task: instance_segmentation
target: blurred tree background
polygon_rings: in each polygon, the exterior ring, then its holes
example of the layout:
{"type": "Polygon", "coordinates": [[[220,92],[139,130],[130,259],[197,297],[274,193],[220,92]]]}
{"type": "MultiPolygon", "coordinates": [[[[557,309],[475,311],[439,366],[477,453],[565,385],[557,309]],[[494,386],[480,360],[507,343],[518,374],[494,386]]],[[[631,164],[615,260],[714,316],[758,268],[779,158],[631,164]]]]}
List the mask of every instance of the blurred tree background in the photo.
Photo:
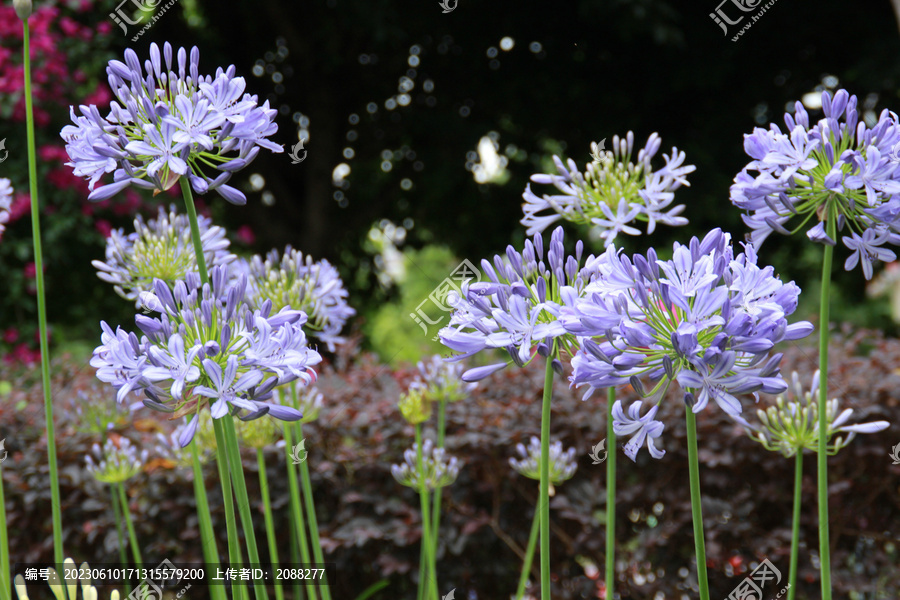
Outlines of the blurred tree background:
{"type": "MultiPolygon", "coordinates": [[[[676,196],[691,224],[683,229],[662,228],[650,237],[616,239],[634,252],[653,244],[662,248],[719,226],[741,239],[746,229],[729,201],[729,184],[748,160],[742,148],[743,134],[773,122],[783,126],[783,112],[809,92],[843,87],[860,98],[861,118],[874,118],[882,108],[898,110],[898,24],[888,0],[849,7],[834,0],[784,0],[776,2],[736,43],[711,20],[716,0],[683,6],[657,0],[620,0],[543,3],[462,0],[446,15],[437,2],[257,1],[220,4],[180,0],[133,44],[138,25],[125,35],[114,26],[111,53],[117,57],[130,44],[143,58],[151,41],[201,47],[201,73],[234,63],[252,92],[279,110],[277,142],[285,145],[285,154],[264,154],[232,180],[249,195],[247,207],[232,207],[216,196],[207,198],[217,220],[234,232],[241,228],[255,253],[290,244],[317,258],[327,258],[339,268],[370,333],[377,308],[394,302],[396,318],[422,336],[408,314],[416,308],[401,291],[385,289],[375,274],[380,245],[368,236],[374,225],[387,226],[401,250],[435,244],[475,263],[522,240],[521,195],[532,173],[548,171],[553,153],[585,164],[591,143],[633,130],[639,148],[654,130],[662,136],[662,154],[676,145],[698,169],[676,196]],[[507,171],[493,182],[476,182],[479,139],[492,137],[507,171]],[[307,159],[293,165],[287,152],[302,138],[307,159]]],[[[792,240],[775,235],[762,247],[761,258],[805,289],[804,314],[817,306],[819,249],[801,235],[792,240]]],[[[886,303],[863,307],[864,287],[858,271],[838,278],[833,318],[891,330],[886,303]]],[[[406,272],[428,290],[449,274],[442,258],[439,268],[416,263],[408,253],[404,259],[406,272]]],[[[86,336],[96,337],[94,323],[109,314],[101,302],[79,312],[86,336]]],[[[65,321],[73,300],[60,298],[50,272],[51,320],[65,321]]],[[[96,245],[85,259],[102,258],[102,246],[96,245]]],[[[841,265],[848,251],[839,245],[835,265],[841,265]]]]}

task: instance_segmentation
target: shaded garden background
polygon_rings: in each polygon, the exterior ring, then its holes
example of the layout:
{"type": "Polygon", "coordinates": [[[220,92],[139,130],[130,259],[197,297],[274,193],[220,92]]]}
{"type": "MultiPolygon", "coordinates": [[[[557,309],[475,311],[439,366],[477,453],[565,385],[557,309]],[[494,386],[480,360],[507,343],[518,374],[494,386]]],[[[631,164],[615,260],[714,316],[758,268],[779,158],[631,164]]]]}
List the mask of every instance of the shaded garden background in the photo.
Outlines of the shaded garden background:
{"type": "MultiPolygon", "coordinates": [[[[49,309],[55,351],[72,351],[78,363],[97,342],[100,319],[129,326],[134,311],[95,276],[90,260],[103,258],[103,236],[112,226],[129,228],[135,210],[152,216],[160,199],[136,194],[98,206],[85,203],[86,188],[69,176],[57,131],[67,122],[67,104],[106,99],[104,63],[130,46],[143,58],[150,42],[200,47],[202,73],[233,63],[254,92],[280,110],[277,141],[288,149],[304,135],[307,159],[294,165],[286,154],[264,154],[231,181],[249,195],[247,207],[233,207],[214,194],[203,203],[230,232],[236,252],[263,252],[289,243],[316,258],[328,258],[341,272],[360,316],[353,326],[361,350],[378,350],[382,360],[412,358],[430,347],[407,315],[462,257],[475,262],[522,240],[521,195],[531,173],[547,170],[554,152],[584,163],[591,143],[633,130],[639,146],[656,130],[666,152],[676,145],[698,169],[676,196],[692,224],[620,242],[631,250],[668,246],[719,225],[740,239],[746,229],[728,199],[728,184],[747,161],[741,135],[781,119],[786,106],[826,84],[850,90],[867,110],[900,110],[900,37],[896,17],[888,0],[855,5],[829,0],[780,0],[735,43],[709,17],[717,0],[684,6],[653,0],[619,0],[554,3],[461,0],[454,11],[444,15],[437,2],[275,1],[219,3],[180,0],[134,43],[109,18],[117,2],[34,2],[46,15],[32,25],[36,40],[46,27],[45,61],[36,60],[36,79],[44,76],[45,97],[38,96],[41,177],[49,309]],[[369,230],[383,218],[405,228],[407,282],[388,288],[379,283],[369,230]],[[477,184],[470,168],[480,137],[494,131],[509,174],[504,183],[477,184]],[[343,163],[351,170],[335,185],[335,168],[343,163]],[[515,42],[509,51],[499,48],[503,37],[515,42]],[[408,106],[396,102],[401,93],[409,94],[408,106]]],[[[340,511],[322,520],[330,537],[344,526],[343,566],[377,561],[366,577],[408,581],[403,567],[415,559],[415,518],[395,496],[405,491],[386,477],[382,455],[361,439],[345,460],[377,463],[357,499],[342,502],[373,507],[362,516],[340,511]],[[372,549],[390,535],[403,551],[372,549]],[[367,537],[368,518],[379,533],[367,537]]],[[[710,477],[712,510],[729,512],[715,503],[744,501],[741,539],[722,544],[717,562],[738,548],[743,560],[775,553],[789,507],[789,460],[777,466],[700,454],[705,467],[724,469],[710,477]],[[776,490],[741,490],[737,500],[727,495],[736,478],[773,484],[784,478],[776,490]],[[748,497],[782,494],[771,501],[779,522],[767,522],[748,497]]],[[[34,301],[29,282],[30,222],[20,214],[0,243],[0,327],[3,352],[13,363],[3,380],[27,377],[27,348],[33,346],[34,301]]],[[[469,447],[490,465],[465,475],[452,492],[469,496],[449,504],[450,543],[461,549],[466,528],[491,550],[499,542],[483,520],[498,493],[506,503],[523,501],[506,488],[492,488],[490,469],[506,463],[500,448],[532,434],[524,423],[497,422],[496,440],[469,447]]],[[[850,582],[875,581],[863,563],[887,570],[898,555],[884,549],[898,537],[897,482],[871,488],[878,527],[849,523],[835,535],[850,582]]],[[[8,6],[0,16],[0,133],[9,153],[0,175],[11,178],[20,196],[27,187],[20,93],[15,88],[19,24],[8,6]]],[[[819,249],[803,239],[770,238],[759,254],[804,289],[802,312],[813,312],[817,303],[819,249]]],[[[867,300],[859,271],[837,275],[832,320],[896,333],[884,301],[867,300]]],[[[666,530],[679,548],[663,550],[637,532],[625,552],[654,564],[691,555],[687,511],[676,529],[666,530]]],[[[854,443],[842,465],[885,462],[868,480],[887,475],[894,428],[854,443]]],[[[567,532],[579,551],[599,551],[602,526],[584,520],[592,511],[589,505],[571,509],[567,532]]],[[[383,412],[365,416],[359,427],[400,427],[390,411],[402,386],[385,384],[378,392],[383,412]]],[[[489,383],[504,409],[513,397],[535,411],[539,381],[518,394],[505,374],[489,383]]],[[[897,422],[897,400],[887,392],[871,395],[862,384],[851,401],[885,403],[887,413],[870,413],[897,422]]],[[[662,493],[658,478],[628,480],[623,500],[662,493]]],[[[363,382],[393,377],[371,356],[357,364],[363,382]]],[[[834,469],[840,490],[862,490],[852,467],[834,469]]],[[[590,435],[560,428],[567,445],[594,439],[604,426],[597,416],[590,435]]],[[[317,477],[329,486],[344,480],[333,457],[317,477]]],[[[23,418],[9,394],[3,393],[2,421],[23,418]]],[[[671,449],[664,465],[640,465],[667,472],[686,463],[671,449]]],[[[507,582],[500,573],[496,584],[472,584],[490,598],[507,582]]],[[[870,381],[889,382],[897,362],[888,362],[870,381]]],[[[451,556],[445,564],[479,565],[478,557],[451,556]]],[[[398,437],[387,460],[397,461],[408,436],[398,437]]],[[[594,475],[584,494],[601,497],[599,473],[594,475]]],[[[732,433],[732,443],[747,453],[759,450],[732,433]]],[[[680,486],[667,491],[687,502],[686,476],[680,486]]],[[[514,554],[496,570],[515,572],[514,554]]],[[[33,486],[44,467],[36,454],[33,486]]],[[[572,402],[573,424],[585,406],[572,402]]],[[[711,556],[720,533],[711,525],[711,556]]],[[[840,265],[848,252],[839,245],[835,264],[840,265]]],[[[78,549],[96,543],[87,531],[78,549]]],[[[78,445],[71,450],[72,465],[80,464],[78,445]]],[[[653,504],[640,503],[638,523],[653,504]]],[[[713,586],[731,589],[721,574],[713,586]]],[[[511,528],[528,531],[525,517],[511,528]]],[[[804,525],[812,544],[812,520],[804,525]]],[[[38,433],[29,443],[41,448],[38,433]]]]}

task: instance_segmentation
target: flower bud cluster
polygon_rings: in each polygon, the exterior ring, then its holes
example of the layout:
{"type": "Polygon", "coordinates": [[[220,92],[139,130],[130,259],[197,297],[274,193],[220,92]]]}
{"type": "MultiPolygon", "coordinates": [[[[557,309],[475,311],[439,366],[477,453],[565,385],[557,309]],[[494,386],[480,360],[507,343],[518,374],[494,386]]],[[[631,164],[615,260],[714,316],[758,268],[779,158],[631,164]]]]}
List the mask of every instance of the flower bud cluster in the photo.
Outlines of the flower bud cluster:
{"type": "MultiPolygon", "coordinates": [[[[797,371],[792,374],[792,385],[786,394],[777,396],[774,406],[757,410],[758,423],[750,423],[739,415],[731,417],[743,427],[751,439],[763,445],[767,450],[781,452],[786,458],[804,450],[817,451],[819,425],[817,395],[819,383],[819,371],[815,371],[809,391],[803,388],[797,371]]],[[[834,455],[853,440],[857,433],[873,433],[889,427],[887,420],[858,424],[847,424],[854,409],[839,410],[839,399],[831,399],[826,404],[826,451],[828,455],[834,455]]]]}
{"type": "Polygon", "coordinates": [[[455,457],[448,457],[444,448],[435,448],[431,440],[426,439],[422,445],[422,459],[424,476],[420,477],[417,465],[418,444],[414,443],[412,447],[404,452],[404,463],[392,465],[391,470],[393,476],[400,484],[420,491],[423,484],[426,490],[433,490],[448,486],[455,482],[459,473],[460,465],[455,457]]]}
{"type": "MultiPolygon", "coordinates": [[[[198,270],[188,217],[178,213],[172,204],[168,213],[160,206],[157,218],[146,221],[140,215],[134,220],[135,231],[126,236],[123,229],[113,230],[107,240],[105,261],[92,260],[93,266],[98,269],[98,278],[113,284],[116,292],[125,299],[136,301],[140,292],[151,292],[154,279],[160,279],[171,285],[188,274],[198,270]]],[[[198,219],[198,227],[206,265],[210,268],[231,263],[236,257],[227,251],[230,243],[223,228],[213,225],[211,220],[201,215],[198,219]]]]}
{"type": "MultiPolygon", "coordinates": [[[[575,459],[575,447],[563,451],[563,446],[561,440],[549,444],[549,481],[553,484],[559,484],[571,478],[577,469],[577,463],[575,459]]],[[[540,472],[541,442],[537,437],[531,436],[528,447],[520,443],[515,446],[520,459],[510,458],[509,462],[513,469],[522,475],[534,480],[540,480],[540,472]]]]}
{"type": "Polygon", "coordinates": [[[112,438],[108,438],[101,449],[100,445],[95,443],[92,448],[92,453],[85,456],[87,469],[96,480],[103,483],[114,484],[121,483],[130,479],[140,472],[141,468],[148,458],[148,453],[146,449],[138,453],[137,448],[126,438],[119,436],[115,442],[112,438]]]}
{"type": "Polygon", "coordinates": [[[604,151],[596,144],[592,144],[593,161],[588,164],[584,174],[578,171],[576,163],[570,158],[565,165],[558,156],[552,157],[559,174],[536,174],[531,177],[532,182],[554,185],[561,194],[538,198],[528,185],[523,195],[525,202],[523,209],[525,215],[521,221],[528,229],[526,234],[530,236],[542,231],[561,218],[577,224],[591,225],[608,247],[620,232],[637,236],[641,232],[628,224],[634,221],[647,222],[647,233],[653,233],[657,222],[672,226],[687,225],[687,219],[680,216],[685,205],[672,206],[674,191],[683,185],[689,185],[684,176],[696,170],[693,165],[684,165],[685,154],[673,147],[671,157],[663,154],[666,165],[654,172],[651,161],[662,145],[659,136],[654,132],[633,162],[634,136],[630,130],[624,139],[614,136],[611,151],[604,151]],[[538,215],[543,210],[549,210],[556,214],[538,215]]]}

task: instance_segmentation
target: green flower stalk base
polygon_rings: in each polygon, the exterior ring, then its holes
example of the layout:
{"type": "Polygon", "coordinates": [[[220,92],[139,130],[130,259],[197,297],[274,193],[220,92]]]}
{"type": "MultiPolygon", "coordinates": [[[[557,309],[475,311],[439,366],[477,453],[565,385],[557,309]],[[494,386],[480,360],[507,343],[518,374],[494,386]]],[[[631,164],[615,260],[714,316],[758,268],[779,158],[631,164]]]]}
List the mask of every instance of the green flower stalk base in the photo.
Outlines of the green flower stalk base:
{"type": "Polygon", "coordinates": [[[424,554],[427,567],[426,580],[420,582],[420,587],[425,589],[423,596],[426,600],[439,600],[436,577],[436,568],[432,551],[431,524],[431,514],[429,508],[429,493],[425,483],[422,443],[421,425],[416,424],[415,428],[417,469],[419,477],[419,485],[422,525],[422,535],[421,550],[424,554]]]}
{"type": "Polygon", "coordinates": [[[699,589],[701,600],[709,600],[709,594],[706,564],[704,530],[703,525],[701,503],[696,425],[696,419],[691,407],[686,405],[687,438],[689,461],[691,504],[699,589]]]}
{"type": "Polygon", "coordinates": [[[521,600],[523,599],[529,573],[531,569],[533,558],[537,543],[540,521],[540,496],[535,506],[535,511],[531,530],[523,562],[523,565],[515,597],[516,600],[521,600]]]}
{"type": "MultiPolygon", "coordinates": [[[[257,448],[257,459],[259,476],[259,480],[265,518],[265,522],[270,559],[273,569],[277,570],[278,564],[277,540],[273,521],[264,456],[262,449],[257,448]]],[[[274,585],[276,600],[284,600],[283,590],[280,581],[276,580],[274,585]]]]}
{"type": "MultiPolygon", "coordinates": [[[[319,538],[317,521],[308,464],[308,461],[303,461],[300,465],[302,491],[306,509],[310,532],[310,540],[315,561],[319,564],[324,564],[324,557],[319,538]]],[[[327,581],[327,577],[324,574],[319,586],[319,592],[324,600],[331,600],[330,589],[327,581]]],[[[303,439],[302,426],[301,422],[295,424],[298,439],[303,439]]]]}
{"type": "Polygon", "coordinates": [[[26,19],[23,23],[23,46],[24,94],[26,106],[26,119],[29,179],[29,189],[31,202],[32,231],[34,251],[36,292],[40,337],[41,371],[44,400],[51,493],[51,506],[54,546],[54,562],[60,566],[64,560],[62,537],[61,509],[52,402],[50,384],[50,363],[42,253],[39,200],[37,185],[35,142],[31,82],[29,27],[26,19]]]}
{"type": "MultiPolygon", "coordinates": [[[[293,526],[294,536],[298,543],[302,562],[307,563],[311,562],[309,548],[305,528],[305,522],[301,506],[297,469],[293,461],[289,459],[287,463],[291,511],[290,515],[293,526]]],[[[289,423],[283,421],[283,434],[287,448],[293,448],[292,428],[289,423]]],[[[317,600],[316,586],[308,582],[305,587],[306,592],[311,600],[317,600]]]]}
{"type": "Polygon", "coordinates": [[[8,541],[8,535],[6,525],[5,503],[2,474],[2,463],[0,463],[0,554],[0,585],[0,600],[9,600],[12,587],[9,579],[10,573],[8,541]]]}
{"type": "Polygon", "coordinates": [[[613,426],[612,408],[615,402],[615,387],[609,387],[607,392],[607,507],[605,576],[606,592],[606,598],[612,600],[614,596],[615,578],[615,535],[616,513],[616,437],[613,426]]]}
{"type": "MultiPolygon", "coordinates": [[[[825,245],[824,249],[820,309],[819,332],[819,372],[820,376],[819,389],[818,418],[817,481],[819,532],[819,547],[821,566],[821,588],[822,600],[831,600],[830,548],[829,529],[827,455],[827,409],[828,339],[831,279],[833,252],[833,246],[825,245]]],[[[827,222],[828,235],[836,240],[836,219],[830,217],[827,222]]],[[[831,207],[825,209],[830,212],[831,207]]]]}
{"type": "Polygon", "coordinates": [[[115,484],[109,486],[111,496],[111,500],[115,521],[117,533],[118,547],[120,561],[123,565],[127,563],[127,557],[125,547],[125,540],[122,528],[122,518],[121,511],[119,507],[119,501],[115,484]]]}
{"type": "Polygon", "coordinates": [[[546,360],[545,376],[542,403],[541,438],[540,482],[540,498],[537,506],[540,513],[540,554],[541,576],[541,600],[551,600],[549,539],[550,535],[549,518],[549,449],[552,389],[554,373],[552,366],[552,358],[556,353],[555,343],[552,351],[546,360]]]}
{"type": "Polygon", "coordinates": [[[802,470],[803,460],[802,449],[797,450],[795,462],[795,477],[792,526],[792,538],[789,568],[788,600],[794,600],[796,588],[799,544],[799,532],[801,505],[802,489],[802,470]]]}
{"type": "Polygon", "coordinates": [[[129,538],[129,544],[131,548],[136,567],[140,568],[142,564],[141,552],[137,542],[136,535],[132,520],[125,488],[124,483],[117,483],[120,505],[125,521],[129,538]]]}

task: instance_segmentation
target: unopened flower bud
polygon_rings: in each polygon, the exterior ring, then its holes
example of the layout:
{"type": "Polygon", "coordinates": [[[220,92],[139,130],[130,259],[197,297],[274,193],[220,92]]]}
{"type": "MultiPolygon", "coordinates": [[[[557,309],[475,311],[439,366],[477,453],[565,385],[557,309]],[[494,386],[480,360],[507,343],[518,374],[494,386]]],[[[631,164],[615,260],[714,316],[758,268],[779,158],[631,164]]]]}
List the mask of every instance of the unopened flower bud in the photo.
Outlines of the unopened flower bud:
{"type": "Polygon", "coordinates": [[[24,22],[29,18],[33,11],[32,0],[13,0],[13,5],[16,13],[19,18],[24,22]]]}

